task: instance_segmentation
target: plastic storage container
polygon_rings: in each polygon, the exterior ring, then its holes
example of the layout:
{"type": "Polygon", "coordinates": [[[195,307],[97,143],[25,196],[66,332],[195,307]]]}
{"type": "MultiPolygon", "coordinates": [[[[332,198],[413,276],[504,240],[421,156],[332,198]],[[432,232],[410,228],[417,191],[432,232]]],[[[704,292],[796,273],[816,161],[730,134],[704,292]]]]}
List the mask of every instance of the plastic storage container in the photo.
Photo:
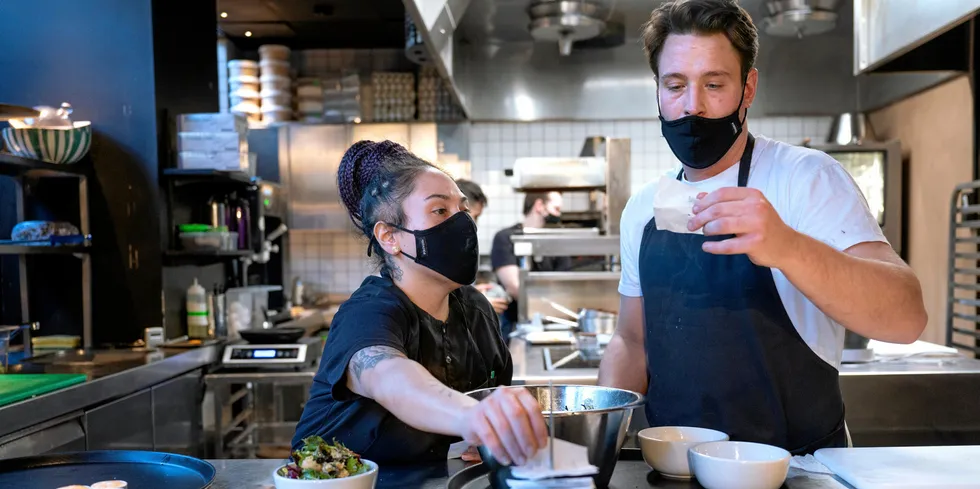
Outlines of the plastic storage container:
{"type": "Polygon", "coordinates": [[[181,232],[179,235],[183,249],[189,251],[232,251],[237,250],[238,232],[210,231],[212,232],[181,232]]]}

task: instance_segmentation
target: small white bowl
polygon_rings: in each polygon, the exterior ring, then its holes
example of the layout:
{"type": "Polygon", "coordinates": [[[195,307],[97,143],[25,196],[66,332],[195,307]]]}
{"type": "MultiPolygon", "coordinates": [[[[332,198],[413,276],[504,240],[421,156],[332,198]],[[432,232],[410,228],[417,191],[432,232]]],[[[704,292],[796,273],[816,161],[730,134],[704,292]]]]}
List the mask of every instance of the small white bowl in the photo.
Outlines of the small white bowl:
{"type": "Polygon", "coordinates": [[[689,462],[693,472],[699,483],[707,489],[777,489],[783,485],[787,475],[791,457],[789,452],[781,448],[757,443],[722,441],[701,444],[689,449],[689,462]]]}
{"type": "Polygon", "coordinates": [[[643,457],[647,464],[666,478],[687,480],[692,477],[688,456],[688,450],[692,447],[702,443],[729,440],[728,435],[719,431],[704,428],[667,426],[647,428],[639,432],[638,436],[643,457]]]}
{"type": "Polygon", "coordinates": [[[362,462],[368,466],[369,470],[365,473],[349,477],[336,479],[316,480],[312,480],[292,479],[280,476],[278,472],[283,466],[276,468],[273,472],[273,476],[276,489],[374,489],[377,481],[378,473],[378,465],[371,461],[362,458],[362,462]]]}

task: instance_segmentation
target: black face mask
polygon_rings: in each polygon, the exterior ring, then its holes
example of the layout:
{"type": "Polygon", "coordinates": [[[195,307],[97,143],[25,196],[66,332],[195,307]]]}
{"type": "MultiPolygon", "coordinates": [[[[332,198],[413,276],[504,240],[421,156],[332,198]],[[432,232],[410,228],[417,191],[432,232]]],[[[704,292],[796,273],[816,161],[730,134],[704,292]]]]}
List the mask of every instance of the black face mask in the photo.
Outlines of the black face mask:
{"type": "Polygon", "coordinates": [[[417,263],[434,271],[454,282],[461,285],[471,284],[475,281],[479,265],[479,250],[476,224],[467,212],[460,211],[442,223],[425,230],[410,230],[397,226],[393,226],[400,230],[414,235],[416,242],[416,257],[403,252],[402,253],[417,263]]]}
{"type": "Polygon", "coordinates": [[[556,225],[561,223],[561,217],[562,216],[549,213],[545,216],[544,221],[547,224],[556,225]]]}
{"type": "Polygon", "coordinates": [[[662,133],[675,156],[686,166],[695,169],[705,169],[717,163],[727,152],[732,146],[743,130],[744,119],[739,120],[739,114],[744,96],[744,84],[742,97],[737,108],[731,115],[721,118],[713,119],[692,115],[669,121],[660,116],[662,133]]]}

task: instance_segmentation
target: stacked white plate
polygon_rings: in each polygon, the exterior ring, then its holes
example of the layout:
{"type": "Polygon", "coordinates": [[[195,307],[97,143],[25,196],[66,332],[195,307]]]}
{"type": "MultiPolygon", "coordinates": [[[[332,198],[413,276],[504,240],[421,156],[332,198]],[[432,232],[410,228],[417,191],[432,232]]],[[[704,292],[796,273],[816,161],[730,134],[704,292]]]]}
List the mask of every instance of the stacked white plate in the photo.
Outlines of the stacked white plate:
{"type": "Polygon", "coordinates": [[[229,80],[229,104],[231,112],[245,117],[250,121],[258,121],[260,117],[260,94],[259,65],[255,60],[228,60],[229,80]]]}
{"type": "Polygon", "coordinates": [[[290,55],[290,48],[280,45],[262,45],[259,49],[260,60],[258,64],[260,73],[259,79],[260,83],[261,111],[263,122],[279,122],[288,121],[293,119],[290,55]]]}
{"type": "Polygon", "coordinates": [[[322,81],[318,78],[302,78],[297,80],[296,85],[296,111],[298,119],[305,122],[322,122],[324,117],[324,89],[322,81]]]}

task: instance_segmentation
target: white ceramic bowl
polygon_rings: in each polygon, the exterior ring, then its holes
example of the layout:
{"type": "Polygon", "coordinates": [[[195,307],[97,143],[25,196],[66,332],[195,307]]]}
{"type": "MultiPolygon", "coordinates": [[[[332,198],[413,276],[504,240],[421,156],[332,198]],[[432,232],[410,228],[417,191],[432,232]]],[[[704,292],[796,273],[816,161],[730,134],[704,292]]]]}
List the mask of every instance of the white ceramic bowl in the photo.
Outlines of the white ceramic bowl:
{"type": "Polygon", "coordinates": [[[721,441],[701,444],[689,449],[689,462],[694,475],[700,484],[707,489],[777,489],[783,485],[787,475],[791,457],[790,453],[784,449],[760,443],[721,441]]]}
{"type": "Polygon", "coordinates": [[[371,461],[362,458],[362,462],[369,466],[369,471],[355,476],[337,479],[317,480],[307,480],[284,478],[277,473],[283,466],[276,468],[273,472],[273,476],[276,489],[374,489],[377,481],[378,473],[378,465],[371,461]]]}
{"type": "Polygon", "coordinates": [[[647,464],[666,478],[681,479],[690,479],[692,475],[688,459],[688,449],[702,443],[729,440],[728,435],[719,431],[704,428],[667,426],[646,428],[638,433],[642,454],[647,464]]]}

